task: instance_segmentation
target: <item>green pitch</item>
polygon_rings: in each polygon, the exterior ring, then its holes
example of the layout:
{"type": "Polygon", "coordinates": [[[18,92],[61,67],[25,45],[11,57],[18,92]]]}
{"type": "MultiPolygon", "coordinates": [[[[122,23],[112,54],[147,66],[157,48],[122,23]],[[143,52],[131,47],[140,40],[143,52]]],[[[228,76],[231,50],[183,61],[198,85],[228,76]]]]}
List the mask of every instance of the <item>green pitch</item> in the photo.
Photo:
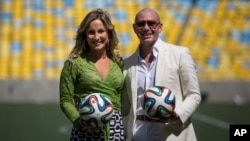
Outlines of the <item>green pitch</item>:
{"type": "MultiPolygon", "coordinates": [[[[6,141],[68,141],[70,136],[71,124],[66,118],[61,111],[58,104],[42,104],[38,105],[34,104],[0,104],[0,134],[1,140],[6,141]]],[[[197,135],[198,141],[229,141],[229,124],[250,124],[250,117],[249,110],[250,104],[239,106],[228,104],[207,104],[205,103],[200,106],[195,114],[194,113],[193,120],[194,125],[197,135]]]]}
{"type": "Polygon", "coordinates": [[[1,140],[6,141],[63,141],[69,141],[69,135],[70,123],[65,117],[60,110],[58,105],[52,104],[41,105],[23,104],[17,104],[13,105],[9,104],[0,104],[0,110],[1,114],[0,119],[0,132],[1,140]]]}

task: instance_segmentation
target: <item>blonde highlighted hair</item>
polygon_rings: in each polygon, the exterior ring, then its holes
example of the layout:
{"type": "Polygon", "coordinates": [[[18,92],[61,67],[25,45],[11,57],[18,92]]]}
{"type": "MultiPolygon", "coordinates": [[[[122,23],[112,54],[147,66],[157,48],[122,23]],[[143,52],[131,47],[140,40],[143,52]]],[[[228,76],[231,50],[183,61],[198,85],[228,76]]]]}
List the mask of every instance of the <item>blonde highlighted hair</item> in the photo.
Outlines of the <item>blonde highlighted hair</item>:
{"type": "Polygon", "coordinates": [[[77,31],[75,39],[75,45],[70,54],[69,55],[68,60],[71,61],[75,58],[77,58],[77,57],[87,53],[90,49],[90,47],[87,42],[86,33],[90,23],[94,20],[98,19],[102,21],[104,25],[104,26],[107,30],[109,41],[106,48],[107,55],[110,59],[114,60],[121,68],[123,66],[123,62],[122,58],[119,54],[118,49],[118,45],[119,41],[115,30],[115,26],[112,24],[110,15],[105,11],[104,11],[101,9],[97,9],[88,13],[83,20],[80,25],[77,31]]]}

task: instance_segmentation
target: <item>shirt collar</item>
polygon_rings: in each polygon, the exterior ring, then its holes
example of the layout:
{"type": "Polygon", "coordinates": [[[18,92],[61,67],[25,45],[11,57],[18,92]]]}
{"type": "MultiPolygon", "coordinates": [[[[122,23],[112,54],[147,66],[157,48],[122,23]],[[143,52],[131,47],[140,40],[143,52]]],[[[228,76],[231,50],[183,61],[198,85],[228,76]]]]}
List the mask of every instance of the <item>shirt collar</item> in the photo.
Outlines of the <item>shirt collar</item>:
{"type": "Polygon", "coordinates": [[[159,38],[154,45],[153,50],[153,55],[156,59],[157,58],[159,51],[159,38]]]}

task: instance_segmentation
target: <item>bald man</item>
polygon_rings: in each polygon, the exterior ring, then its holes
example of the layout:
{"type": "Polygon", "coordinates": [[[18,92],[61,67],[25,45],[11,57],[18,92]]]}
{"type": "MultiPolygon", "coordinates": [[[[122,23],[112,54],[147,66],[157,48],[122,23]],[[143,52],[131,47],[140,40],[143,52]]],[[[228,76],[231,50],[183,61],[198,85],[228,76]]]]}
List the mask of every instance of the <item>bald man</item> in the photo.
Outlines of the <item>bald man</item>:
{"type": "Polygon", "coordinates": [[[139,40],[139,44],[136,51],[130,56],[124,60],[124,71],[125,83],[122,96],[122,112],[125,129],[126,139],[128,141],[196,141],[196,135],[190,118],[201,102],[201,97],[195,64],[190,53],[188,48],[167,43],[162,40],[159,36],[162,30],[163,26],[158,13],[154,10],[149,8],[145,8],[136,13],[133,29],[139,40]],[[165,120],[153,120],[144,115],[141,104],[141,99],[145,91],[151,86],[164,86],[170,88],[175,95],[176,99],[176,106],[172,116],[165,120]]]}

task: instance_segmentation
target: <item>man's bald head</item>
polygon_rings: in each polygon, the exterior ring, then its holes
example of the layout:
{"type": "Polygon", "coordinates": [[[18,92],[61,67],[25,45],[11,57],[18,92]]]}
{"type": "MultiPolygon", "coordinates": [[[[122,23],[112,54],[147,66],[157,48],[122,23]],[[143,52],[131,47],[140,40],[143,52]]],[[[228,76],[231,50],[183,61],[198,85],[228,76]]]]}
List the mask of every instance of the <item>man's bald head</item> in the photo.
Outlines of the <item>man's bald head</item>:
{"type": "Polygon", "coordinates": [[[158,12],[151,8],[145,8],[141,10],[136,14],[135,19],[135,23],[137,21],[140,16],[141,15],[145,13],[149,13],[153,14],[156,18],[156,20],[160,21],[160,17],[158,13],[158,12]]]}

